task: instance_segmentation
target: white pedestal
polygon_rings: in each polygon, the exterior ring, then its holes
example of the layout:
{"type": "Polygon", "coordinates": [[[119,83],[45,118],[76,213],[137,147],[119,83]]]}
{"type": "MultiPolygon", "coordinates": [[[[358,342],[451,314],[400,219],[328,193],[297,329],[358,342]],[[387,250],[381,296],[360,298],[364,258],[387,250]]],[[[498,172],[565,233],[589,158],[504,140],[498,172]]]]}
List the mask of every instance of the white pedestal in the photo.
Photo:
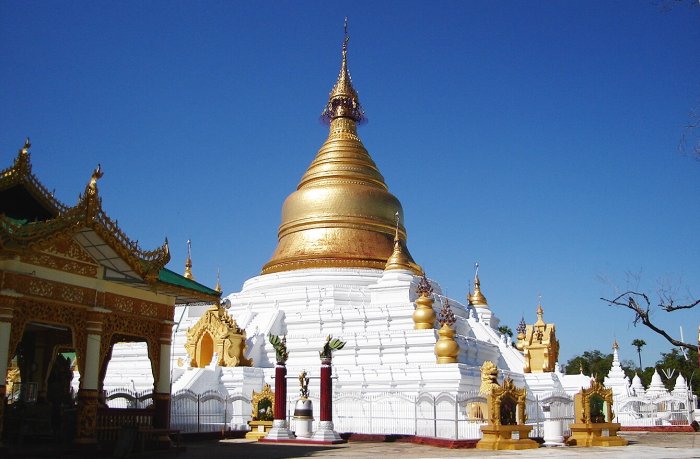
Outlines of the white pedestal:
{"type": "Polygon", "coordinates": [[[317,430],[314,434],[312,440],[316,441],[327,442],[338,442],[342,440],[338,433],[334,431],[333,422],[331,421],[320,421],[319,426],[317,430]]]}
{"type": "Polygon", "coordinates": [[[294,433],[290,431],[287,427],[287,422],[284,420],[274,420],[272,428],[268,434],[265,438],[267,440],[292,440],[295,438],[294,433]]]}
{"type": "Polygon", "coordinates": [[[294,434],[299,438],[304,438],[308,439],[312,438],[313,434],[312,427],[313,419],[305,418],[294,418],[294,427],[295,429],[294,434]]]}
{"type": "Polygon", "coordinates": [[[544,433],[543,437],[544,441],[544,446],[552,447],[553,446],[565,446],[564,442],[562,421],[558,420],[544,420],[544,433]]]}

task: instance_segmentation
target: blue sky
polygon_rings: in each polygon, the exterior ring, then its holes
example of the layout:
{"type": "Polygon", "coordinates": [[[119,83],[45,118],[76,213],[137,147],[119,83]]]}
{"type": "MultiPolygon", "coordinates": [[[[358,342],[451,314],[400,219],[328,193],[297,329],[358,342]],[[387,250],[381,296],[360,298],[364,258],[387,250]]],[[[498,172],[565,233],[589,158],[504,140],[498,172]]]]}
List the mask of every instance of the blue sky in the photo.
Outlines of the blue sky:
{"type": "MultiPolygon", "coordinates": [[[[663,2],[345,2],[31,2],[0,2],[0,147],[6,168],[28,134],[32,139],[35,174],[66,203],[74,203],[98,162],[106,172],[99,184],[105,209],[131,237],[150,249],[169,237],[173,258],[169,267],[182,272],[187,238],[192,240],[195,276],[212,286],[219,267],[225,292],[238,291],[245,280],[257,274],[274,250],[282,200],[292,191],[328,133],[318,119],[339,69],[343,16],[350,18],[350,69],[369,121],[359,132],[392,191],[403,204],[412,255],[451,296],[463,300],[477,260],[481,265],[482,288],[496,314],[514,329],[523,314],[532,323],[539,294],[548,320],[557,324],[562,360],[589,349],[608,350],[615,335],[621,343],[621,358],[635,359],[632,338],[645,338],[644,364],[650,364],[670,346],[643,328],[634,328],[628,312],[607,307],[598,299],[630,285],[653,295],[665,284],[675,288],[677,298],[700,296],[700,211],[700,162],[678,152],[677,146],[693,109],[700,109],[700,8],[684,2],[667,12],[663,2]]],[[[697,334],[698,312],[668,316],[660,311],[653,316],[676,335],[683,324],[687,339],[697,334]]]]}

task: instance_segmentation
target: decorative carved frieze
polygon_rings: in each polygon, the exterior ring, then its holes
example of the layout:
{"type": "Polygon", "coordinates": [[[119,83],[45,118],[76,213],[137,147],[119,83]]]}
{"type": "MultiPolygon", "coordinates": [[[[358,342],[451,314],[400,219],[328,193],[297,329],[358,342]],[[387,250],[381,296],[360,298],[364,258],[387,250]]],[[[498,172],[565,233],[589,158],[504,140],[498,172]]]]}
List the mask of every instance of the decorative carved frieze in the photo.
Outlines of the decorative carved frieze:
{"type": "Polygon", "coordinates": [[[20,260],[27,263],[87,277],[96,277],[98,272],[98,266],[56,256],[45,253],[27,251],[21,255],[20,260]]]}
{"type": "Polygon", "coordinates": [[[172,319],[171,312],[173,309],[167,305],[129,297],[107,292],[104,295],[104,307],[117,311],[130,314],[134,314],[150,318],[172,319]]]}

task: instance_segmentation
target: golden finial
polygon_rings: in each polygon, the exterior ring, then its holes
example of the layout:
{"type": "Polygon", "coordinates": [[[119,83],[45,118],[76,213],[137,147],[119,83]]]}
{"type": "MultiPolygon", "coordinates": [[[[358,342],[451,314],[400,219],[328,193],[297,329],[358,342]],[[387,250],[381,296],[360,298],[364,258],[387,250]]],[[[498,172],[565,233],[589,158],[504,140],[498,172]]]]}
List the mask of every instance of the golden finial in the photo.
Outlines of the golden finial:
{"type": "Polygon", "coordinates": [[[27,137],[26,138],[24,145],[20,150],[20,154],[25,155],[29,154],[28,153],[29,148],[31,148],[31,144],[30,139],[31,138],[27,137]]]}
{"type": "Polygon", "coordinates": [[[541,305],[541,295],[539,295],[538,307],[537,308],[536,312],[537,316],[537,320],[535,324],[537,326],[543,326],[546,324],[543,320],[543,309],[541,305]]]}
{"type": "Polygon", "coordinates": [[[399,230],[400,216],[398,211],[396,211],[395,216],[395,234],[394,241],[395,243],[399,242],[399,230]]]}
{"type": "Polygon", "coordinates": [[[101,168],[101,164],[98,163],[97,167],[93,170],[90,181],[88,187],[91,190],[95,191],[97,187],[97,182],[104,174],[101,168]]]}
{"type": "Polygon", "coordinates": [[[487,301],[480,289],[480,280],[478,274],[479,267],[479,263],[477,261],[475,264],[474,289],[474,294],[469,293],[467,297],[468,302],[473,306],[478,307],[488,307],[487,301]]]}
{"type": "Polygon", "coordinates": [[[347,63],[347,53],[349,40],[349,36],[347,26],[347,18],[345,18],[344,27],[344,38],[342,48],[342,56],[341,67],[337,82],[331,91],[329,96],[329,100],[321,115],[322,120],[328,123],[337,118],[348,118],[360,124],[366,120],[363,109],[360,104],[358,95],[353,86],[347,63]]]}
{"type": "Polygon", "coordinates": [[[344,38],[342,50],[343,56],[345,58],[347,54],[347,46],[349,41],[348,28],[348,20],[347,15],[344,19],[344,38]]]}
{"type": "Polygon", "coordinates": [[[191,248],[191,241],[189,238],[187,241],[187,260],[186,258],[184,277],[191,280],[195,280],[192,271],[191,248]]]}
{"type": "Polygon", "coordinates": [[[395,215],[396,223],[395,227],[394,248],[392,255],[388,259],[384,270],[404,270],[415,271],[410,261],[403,251],[399,235],[399,224],[400,218],[398,210],[395,215]]]}
{"type": "Polygon", "coordinates": [[[220,269],[217,268],[217,279],[215,287],[215,291],[219,292],[220,294],[222,291],[222,289],[220,281],[220,269]]]}
{"type": "Polygon", "coordinates": [[[619,346],[615,336],[613,346],[613,350],[615,351],[619,350],[619,346]]]}

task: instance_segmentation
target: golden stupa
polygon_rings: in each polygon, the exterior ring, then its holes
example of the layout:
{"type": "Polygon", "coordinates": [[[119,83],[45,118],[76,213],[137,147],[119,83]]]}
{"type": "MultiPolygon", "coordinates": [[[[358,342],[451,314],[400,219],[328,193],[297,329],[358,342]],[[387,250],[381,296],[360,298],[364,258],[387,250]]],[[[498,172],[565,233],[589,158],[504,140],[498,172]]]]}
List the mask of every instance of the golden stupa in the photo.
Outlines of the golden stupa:
{"type": "Polygon", "coordinates": [[[416,273],[420,272],[406,246],[406,232],[403,226],[403,211],[399,200],[389,192],[382,176],[357,134],[357,127],[365,118],[357,93],[353,87],[347,64],[347,50],[348,38],[347,30],[342,50],[342,62],[338,78],[321,117],[331,125],[329,135],[303,176],[296,190],[284,202],[276,249],[271,259],[262,269],[263,274],[307,268],[328,267],[356,267],[384,269],[394,250],[395,233],[405,260],[416,273]],[[396,221],[398,213],[398,230],[396,221]]]}

